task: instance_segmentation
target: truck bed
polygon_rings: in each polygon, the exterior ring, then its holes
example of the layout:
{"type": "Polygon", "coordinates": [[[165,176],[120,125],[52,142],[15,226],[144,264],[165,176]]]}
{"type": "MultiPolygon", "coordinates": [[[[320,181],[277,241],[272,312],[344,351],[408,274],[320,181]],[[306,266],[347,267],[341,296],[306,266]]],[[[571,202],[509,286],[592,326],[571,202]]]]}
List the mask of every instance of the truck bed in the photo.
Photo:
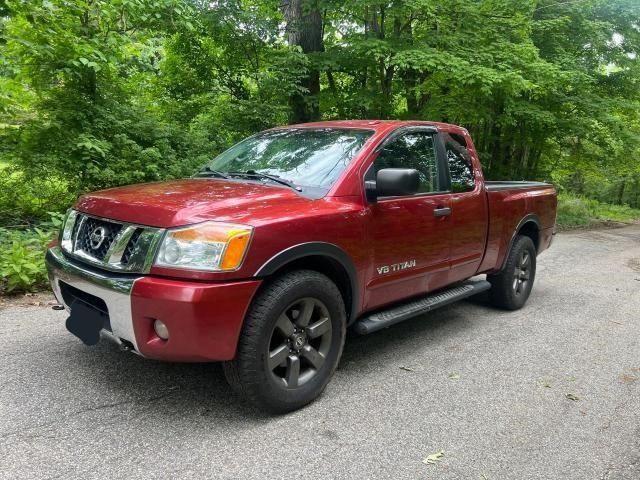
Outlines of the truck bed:
{"type": "Polygon", "coordinates": [[[523,181],[486,181],[485,186],[488,204],[488,215],[489,223],[486,253],[479,271],[488,272],[499,270],[502,266],[515,232],[517,232],[524,221],[531,220],[535,221],[539,230],[538,254],[549,247],[554,230],[557,204],[556,192],[553,185],[545,182],[523,181]]]}
{"type": "Polygon", "coordinates": [[[488,191],[495,191],[511,189],[516,189],[538,187],[552,187],[552,185],[548,183],[543,182],[531,181],[485,181],[485,186],[488,191]]]}

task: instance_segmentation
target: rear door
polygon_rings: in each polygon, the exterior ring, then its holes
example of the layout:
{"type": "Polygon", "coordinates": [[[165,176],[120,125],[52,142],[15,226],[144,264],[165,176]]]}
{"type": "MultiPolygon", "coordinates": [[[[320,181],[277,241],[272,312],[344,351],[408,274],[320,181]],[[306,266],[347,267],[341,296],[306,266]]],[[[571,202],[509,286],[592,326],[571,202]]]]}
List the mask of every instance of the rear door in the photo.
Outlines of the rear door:
{"type": "Polygon", "coordinates": [[[379,197],[377,201],[369,204],[370,222],[370,235],[374,257],[374,269],[367,285],[366,309],[370,309],[435,289],[445,285],[448,279],[449,260],[450,196],[443,149],[435,131],[429,128],[409,128],[397,131],[382,145],[365,177],[366,180],[375,180],[377,172],[384,168],[410,168],[418,170],[421,180],[419,191],[416,195],[388,197],[379,197]]]}
{"type": "Polygon", "coordinates": [[[450,258],[451,268],[449,276],[449,284],[472,277],[477,271],[485,253],[488,223],[488,210],[486,194],[482,187],[481,172],[474,170],[472,161],[465,137],[455,133],[441,133],[445,150],[450,179],[451,197],[451,214],[449,222],[450,246],[450,258]]]}

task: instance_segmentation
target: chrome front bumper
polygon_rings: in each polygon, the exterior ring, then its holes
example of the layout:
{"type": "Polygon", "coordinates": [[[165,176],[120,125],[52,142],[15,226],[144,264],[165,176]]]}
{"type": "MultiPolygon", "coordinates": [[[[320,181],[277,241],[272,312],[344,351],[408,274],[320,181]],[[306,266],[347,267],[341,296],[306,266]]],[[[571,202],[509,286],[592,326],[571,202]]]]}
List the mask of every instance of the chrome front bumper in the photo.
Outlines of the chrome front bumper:
{"type": "Polygon", "coordinates": [[[132,320],[131,301],[131,293],[134,284],[140,277],[117,275],[112,273],[100,272],[84,267],[78,263],[71,261],[63,255],[60,247],[54,247],[47,250],[46,261],[50,283],[57,300],[69,311],[71,306],[66,304],[61,291],[60,281],[77,289],[102,299],[106,304],[112,331],[101,331],[122,345],[124,340],[130,343],[138,351],[132,320]]]}

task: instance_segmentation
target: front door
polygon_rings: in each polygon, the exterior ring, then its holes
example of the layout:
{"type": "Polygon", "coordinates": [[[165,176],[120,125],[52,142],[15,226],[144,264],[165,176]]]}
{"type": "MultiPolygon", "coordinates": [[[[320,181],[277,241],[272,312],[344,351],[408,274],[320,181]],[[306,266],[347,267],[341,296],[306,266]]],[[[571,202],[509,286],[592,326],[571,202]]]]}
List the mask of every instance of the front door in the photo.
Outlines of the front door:
{"type": "Polygon", "coordinates": [[[450,194],[447,190],[447,178],[443,167],[444,159],[437,142],[437,134],[431,130],[415,128],[391,137],[379,152],[367,174],[367,178],[374,178],[379,170],[385,168],[410,168],[418,170],[421,180],[419,192],[411,196],[381,197],[369,206],[370,220],[370,237],[373,243],[374,267],[367,284],[367,296],[364,309],[373,309],[403,298],[415,296],[446,285],[448,277],[449,261],[449,232],[450,194]]]}

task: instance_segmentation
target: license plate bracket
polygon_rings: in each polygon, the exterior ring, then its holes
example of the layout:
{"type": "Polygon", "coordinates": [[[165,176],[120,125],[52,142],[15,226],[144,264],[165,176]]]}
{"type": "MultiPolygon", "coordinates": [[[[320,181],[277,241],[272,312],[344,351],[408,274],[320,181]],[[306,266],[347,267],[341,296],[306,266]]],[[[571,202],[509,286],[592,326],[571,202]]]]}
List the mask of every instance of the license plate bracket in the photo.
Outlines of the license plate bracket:
{"type": "Polygon", "coordinates": [[[90,346],[98,343],[100,339],[100,332],[108,320],[108,315],[92,307],[81,301],[74,301],[70,306],[70,315],[66,321],[66,327],[68,331],[77,337],[85,344],[90,346]]]}

